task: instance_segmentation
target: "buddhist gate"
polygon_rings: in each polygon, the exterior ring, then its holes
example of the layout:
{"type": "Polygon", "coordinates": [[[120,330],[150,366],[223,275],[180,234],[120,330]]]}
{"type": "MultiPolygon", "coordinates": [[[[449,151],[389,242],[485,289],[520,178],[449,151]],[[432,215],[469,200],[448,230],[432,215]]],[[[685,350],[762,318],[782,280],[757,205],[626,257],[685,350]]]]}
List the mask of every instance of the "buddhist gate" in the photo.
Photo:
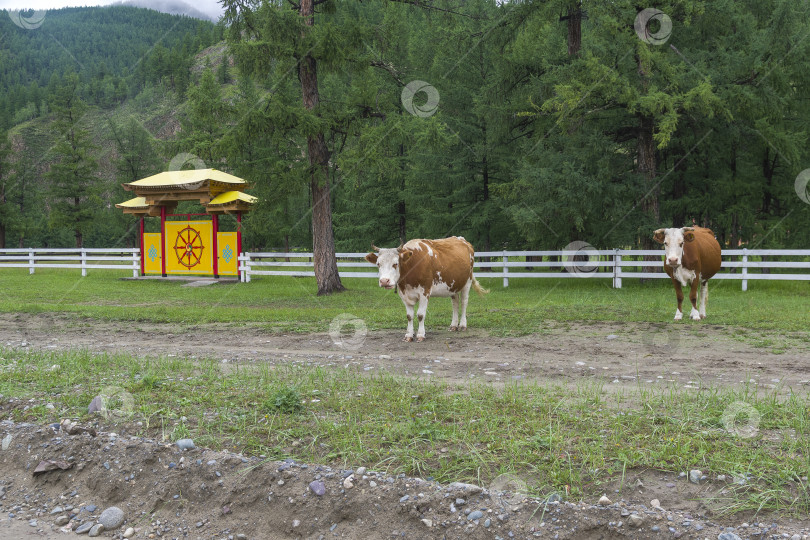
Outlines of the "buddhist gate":
{"type": "Polygon", "coordinates": [[[249,211],[257,199],[243,192],[249,187],[244,180],[214,169],[167,171],[122,186],[138,196],[115,206],[125,213],[140,216],[141,275],[193,275],[238,276],[238,257],[242,250],[241,223],[242,214],[249,211]],[[179,201],[196,200],[205,207],[205,213],[192,214],[188,213],[174,214],[179,201]],[[233,233],[219,231],[219,216],[223,214],[234,214],[238,225],[233,233]],[[145,217],[160,217],[160,233],[145,233],[145,217]]]}

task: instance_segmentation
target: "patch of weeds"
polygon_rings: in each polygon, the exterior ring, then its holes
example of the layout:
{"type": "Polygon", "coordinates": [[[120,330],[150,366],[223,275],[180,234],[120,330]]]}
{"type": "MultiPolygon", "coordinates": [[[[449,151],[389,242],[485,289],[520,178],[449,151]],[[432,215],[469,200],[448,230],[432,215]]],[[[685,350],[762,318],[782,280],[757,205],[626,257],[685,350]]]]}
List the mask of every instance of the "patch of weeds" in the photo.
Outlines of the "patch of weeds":
{"type": "Polygon", "coordinates": [[[189,429],[184,422],[181,422],[175,426],[169,438],[173,441],[178,441],[178,440],[191,438],[191,433],[189,429]]]}
{"type": "Polygon", "coordinates": [[[295,387],[285,386],[279,389],[264,402],[264,409],[268,411],[279,412],[289,414],[301,412],[304,408],[302,402],[303,398],[295,387]]]}

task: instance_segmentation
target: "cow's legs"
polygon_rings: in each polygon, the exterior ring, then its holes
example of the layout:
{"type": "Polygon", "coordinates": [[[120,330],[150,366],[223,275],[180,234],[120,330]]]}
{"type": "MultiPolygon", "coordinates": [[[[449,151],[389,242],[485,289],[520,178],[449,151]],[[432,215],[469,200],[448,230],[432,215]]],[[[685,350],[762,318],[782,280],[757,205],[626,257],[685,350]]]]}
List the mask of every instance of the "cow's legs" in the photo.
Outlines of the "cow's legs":
{"type": "Polygon", "coordinates": [[[457,331],[459,322],[459,295],[454,293],[451,297],[453,308],[453,312],[451,324],[450,331],[457,331]]]}
{"type": "Polygon", "coordinates": [[[700,276],[696,275],[690,286],[690,293],[689,297],[692,305],[692,308],[690,314],[690,318],[693,320],[700,320],[701,318],[700,313],[697,308],[697,297],[699,281],[699,277],[700,276]]]}
{"type": "Polygon", "coordinates": [[[414,310],[415,302],[409,298],[402,298],[404,304],[405,304],[407,316],[407,326],[406,335],[403,341],[413,341],[414,333],[413,324],[414,314],[414,310]]]}
{"type": "Polygon", "coordinates": [[[419,298],[419,307],[417,313],[418,325],[418,329],[416,337],[419,342],[423,341],[425,338],[425,325],[424,321],[428,304],[429,297],[426,295],[421,295],[419,298]]]}
{"type": "Polygon", "coordinates": [[[673,320],[681,320],[683,316],[682,309],[682,305],[684,297],[681,284],[677,280],[673,279],[673,282],[676,294],[677,302],[677,309],[673,320]]]}
{"type": "Polygon", "coordinates": [[[706,316],[706,307],[708,296],[708,280],[706,280],[701,283],[699,316],[703,320],[706,316]]]}
{"type": "Polygon", "coordinates": [[[472,285],[471,279],[460,292],[461,311],[460,316],[459,329],[466,332],[467,326],[466,311],[469,299],[470,289],[472,285]]]}

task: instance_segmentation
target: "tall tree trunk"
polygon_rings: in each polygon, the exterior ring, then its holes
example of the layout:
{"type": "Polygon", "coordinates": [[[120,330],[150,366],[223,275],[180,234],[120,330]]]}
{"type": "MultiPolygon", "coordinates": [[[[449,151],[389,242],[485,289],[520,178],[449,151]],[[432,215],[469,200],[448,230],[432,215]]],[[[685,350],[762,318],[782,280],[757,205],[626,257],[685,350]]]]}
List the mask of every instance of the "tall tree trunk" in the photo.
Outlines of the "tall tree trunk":
{"type": "Polygon", "coordinates": [[[400,199],[397,206],[398,218],[398,224],[400,244],[403,244],[407,242],[406,214],[407,206],[406,208],[405,193],[406,183],[404,161],[404,145],[401,144],[399,148],[401,175],[402,179],[400,183],[400,199]]]}
{"type": "MultiPolygon", "coordinates": [[[[657,175],[656,170],[657,165],[656,160],[654,138],[653,140],[654,118],[643,115],[638,115],[639,122],[637,144],[637,170],[644,180],[644,198],[641,202],[641,208],[649,217],[652,222],[658,224],[660,220],[659,198],[660,188],[655,185],[657,175]]],[[[648,250],[657,248],[652,237],[652,230],[648,231],[642,231],[641,237],[642,249],[648,250]]],[[[659,271],[657,267],[644,267],[644,272],[653,273],[659,271]]],[[[657,256],[645,256],[645,260],[655,261],[661,258],[657,256]]]]}
{"type": "Polygon", "coordinates": [[[567,39],[569,56],[574,56],[578,54],[581,48],[581,27],[582,15],[581,2],[577,1],[576,3],[568,8],[567,17],[567,26],[568,34],[567,39]]]}
{"type": "MultiPolygon", "coordinates": [[[[335,252],[329,177],[328,170],[329,151],[322,132],[307,137],[308,155],[310,167],[310,187],[312,198],[313,255],[314,269],[319,295],[329,294],[345,290],[339,276],[335,252]]],[[[308,53],[299,63],[299,77],[301,84],[303,105],[308,110],[315,110],[319,103],[319,95],[316,60],[308,53]]],[[[301,0],[299,14],[304,17],[306,26],[314,26],[314,0],[301,0]]]]}
{"type": "MultiPolygon", "coordinates": [[[[6,227],[4,223],[0,222],[0,249],[6,249],[6,227]]],[[[0,204],[6,205],[5,190],[5,183],[0,184],[0,204]]]]}
{"type": "MultiPolygon", "coordinates": [[[[74,228],[76,247],[79,248],[83,248],[83,235],[77,217],[77,223],[75,229],[74,228]]],[[[74,205],[76,209],[77,215],[79,214],[80,210],[80,200],[78,197],[74,197],[74,205]]]]}

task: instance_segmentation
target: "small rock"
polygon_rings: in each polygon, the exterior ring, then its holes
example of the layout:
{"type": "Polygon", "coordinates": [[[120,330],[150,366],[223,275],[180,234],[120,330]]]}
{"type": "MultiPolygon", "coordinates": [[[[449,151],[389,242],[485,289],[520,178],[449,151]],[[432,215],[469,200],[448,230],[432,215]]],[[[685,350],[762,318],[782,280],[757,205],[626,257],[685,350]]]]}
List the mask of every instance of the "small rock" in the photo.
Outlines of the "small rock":
{"type": "Polygon", "coordinates": [[[422,519],[421,521],[426,527],[430,528],[434,525],[433,524],[432,520],[428,519],[422,519]]]}
{"type": "Polygon", "coordinates": [[[91,402],[88,407],[88,413],[90,414],[104,410],[104,402],[102,396],[95,396],[91,402]]]}
{"type": "Polygon", "coordinates": [[[293,519],[292,526],[293,528],[297,528],[301,524],[300,520],[296,520],[298,519],[294,520],[293,519]]]}
{"type": "Polygon", "coordinates": [[[370,481],[369,484],[370,487],[373,488],[377,487],[377,483],[374,481],[370,481]]]}
{"type": "Polygon", "coordinates": [[[130,527],[126,529],[127,530],[123,533],[123,537],[125,538],[129,538],[132,537],[135,533],[135,532],[134,528],[130,527]]]}
{"type": "Polygon", "coordinates": [[[97,521],[104,526],[104,530],[113,531],[119,528],[124,523],[125,515],[123,511],[117,507],[113,506],[104,510],[97,521]]]}
{"type": "Polygon", "coordinates": [[[66,515],[62,515],[57,518],[54,522],[56,526],[61,526],[59,527],[66,525],[70,520],[70,518],[66,515]]]}
{"type": "Polygon", "coordinates": [[[362,477],[366,472],[366,467],[358,467],[356,471],[356,475],[359,477],[362,477]]]}
{"type": "Polygon", "coordinates": [[[638,528],[642,526],[644,522],[644,517],[638,514],[631,514],[628,519],[628,523],[631,527],[638,528]]]}
{"type": "Polygon", "coordinates": [[[604,495],[599,499],[598,504],[601,505],[608,505],[612,504],[612,501],[605,495],[604,495]]]}
{"type": "Polygon", "coordinates": [[[478,510],[471,512],[467,517],[469,521],[473,521],[481,519],[484,515],[480,510],[478,510]]]}
{"type": "Polygon", "coordinates": [[[718,540],[743,540],[739,536],[734,533],[730,532],[725,532],[718,535],[718,540]]]}
{"type": "Polygon", "coordinates": [[[94,522],[85,522],[77,527],[74,532],[78,534],[83,534],[89,532],[92,527],[94,526],[94,522]]]}
{"type": "Polygon", "coordinates": [[[447,487],[451,490],[462,490],[474,494],[481,493],[483,490],[483,488],[477,485],[458,482],[453,482],[447,487]]]}
{"type": "Polygon", "coordinates": [[[344,489],[351,489],[354,487],[353,478],[354,477],[350,476],[346,478],[345,478],[343,482],[344,489]]]}
{"type": "Polygon", "coordinates": [[[405,495],[399,499],[400,504],[401,503],[404,503],[408,501],[410,497],[409,495],[405,495]]]}
{"type": "Polygon", "coordinates": [[[489,518],[485,520],[484,524],[483,524],[485,528],[489,528],[491,525],[491,518],[490,520],[489,518]]]}
{"type": "Polygon", "coordinates": [[[696,470],[691,470],[689,473],[689,480],[690,482],[695,484],[699,484],[700,480],[703,475],[702,471],[695,469],[696,470]]]}
{"type": "Polygon", "coordinates": [[[91,528],[88,534],[88,536],[92,537],[96,537],[100,535],[105,529],[103,524],[99,523],[98,523],[91,528]]]}
{"type": "Polygon", "coordinates": [[[176,442],[177,447],[181,450],[191,450],[196,448],[194,443],[192,439],[181,439],[176,442]]]}
{"type": "Polygon", "coordinates": [[[314,481],[309,484],[309,488],[315,495],[319,496],[323,496],[326,492],[324,483],[320,481],[314,481]]]}
{"type": "Polygon", "coordinates": [[[8,449],[13,438],[11,434],[7,434],[2,440],[1,447],[3,451],[4,451],[8,449]]]}
{"type": "Polygon", "coordinates": [[[657,499],[652,499],[654,500],[651,500],[650,504],[652,508],[659,509],[661,508],[660,503],[661,502],[657,499]]]}

